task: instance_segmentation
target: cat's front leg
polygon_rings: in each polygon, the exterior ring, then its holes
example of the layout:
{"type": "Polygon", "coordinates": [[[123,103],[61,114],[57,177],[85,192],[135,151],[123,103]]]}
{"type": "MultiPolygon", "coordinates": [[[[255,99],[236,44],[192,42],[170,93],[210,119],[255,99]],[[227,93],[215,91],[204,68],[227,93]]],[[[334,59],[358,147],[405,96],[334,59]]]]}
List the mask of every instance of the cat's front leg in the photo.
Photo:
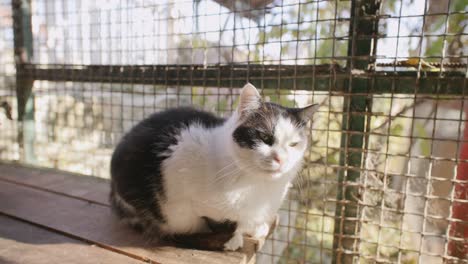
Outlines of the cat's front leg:
{"type": "Polygon", "coordinates": [[[251,222],[245,221],[241,221],[241,220],[237,222],[237,227],[231,239],[227,242],[224,245],[225,250],[235,251],[243,247],[244,241],[244,235],[249,234],[253,227],[251,222]]]}
{"type": "Polygon", "coordinates": [[[224,244],[224,250],[233,251],[235,251],[243,247],[243,234],[240,232],[236,232],[238,231],[234,232],[233,236],[229,241],[224,244]]]}
{"type": "Polygon", "coordinates": [[[257,238],[265,238],[269,233],[270,226],[266,223],[263,223],[256,226],[248,232],[242,232],[244,231],[238,229],[230,240],[224,244],[224,249],[234,251],[242,247],[243,245],[243,235],[245,234],[252,237],[257,238]]]}
{"type": "Polygon", "coordinates": [[[229,241],[224,244],[224,249],[234,251],[242,247],[243,245],[243,235],[247,235],[251,237],[259,239],[262,238],[266,238],[270,233],[270,229],[275,228],[278,224],[279,219],[277,214],[275,215],[272,221],[264,222],[259,224],[251,225],[250,224],[250,228],[246,228],[246,226],[241,223],[240,227],[237,228],[232,237],[229,241]]]}
{"type": "Polygon", "coordinates": [[[265,222],[258,223],[253,226],[246,234],[252,237],[257,238],[266,238],[270,233],[278,224],[279,218],[278,220],[278,215],[275,215],[272,219],[265,222]]]}
{"type": "Polygon", "coordinates": [[[264,221],[264,223],[256,225],[253,231],[247,234],[255,238],[264,238],[268,235],[270,230],[270,226],[266,223],[264,221]]]}

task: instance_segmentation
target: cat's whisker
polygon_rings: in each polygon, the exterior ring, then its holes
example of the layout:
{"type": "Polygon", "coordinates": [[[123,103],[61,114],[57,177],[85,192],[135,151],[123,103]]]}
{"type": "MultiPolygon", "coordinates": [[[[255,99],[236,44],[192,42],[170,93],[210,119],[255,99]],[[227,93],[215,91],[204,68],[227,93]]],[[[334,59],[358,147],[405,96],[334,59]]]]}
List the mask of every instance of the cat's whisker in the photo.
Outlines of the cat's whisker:
{"type": "MultiPolygon", "coordinates": [[[[226,166],[217,173],[216,176],[217,178],[221,178],[225,177],[225,174],[220,174],[221,171],[226,169],[234,165],[237,166],[232,170],[235,171],[240,171],[244,170],[250,166],[251,165],[246,165],[242,167],[239,166],[236,161],[233,161],[233,162],[226,166]]],[[[231,171],[226,172],[229,173],[233,171],[231,171]]]]}
{"type": "Polygon", "coordinates": [[[241,169],[237,169],[230,171],[215,178],[214,183],[218,183],[224,179],[229,178],[227,177],[235,176],[243,171],[239,170],[241,169]]]}
{"type": "Polygon", "coordinates": [[[217,182],[233,174],[239,173],[241,171],[238,167],[234,167],[234,168],[228,171],[224,171],[226,172],[216,174],[214,178],[214,182],[217,182]]]}
{"type": "Polygon", "coordinates": [[[219,175],[221,172],[234,165],[238,165],[236,163],[236,161],[234,161],[230,163],[219,170],[218,171],[216,174],[217,175],[219,175]]]}
{"type": "Polygon", "coordinates": [[[214,184],[218,183],[221,181],[227,178],[231,178],[231,180],[233,180],[237,178],[235,177],[246,169],[252,168],[255,166],[248,164],[242,167],[237,167],[233,170],[225,173],[221,175],[216,175],[218,176],[214,178],[216,179],[211,183],[214,184]]]}
{"type": "Polygon", "coordinates": [[[241,167],[239,167],[235,161],[224,168],[223,169],[223,170],[227,168],[228,167],[232,167],[230,166],[235,165],[237,166],[233,169],[229,171],[222,174],[219,173],[220,171],[217,173],[213,182],[214,183],[218,183],[224,179],[229,177],[233,179],[235,179],[237,175],[238,174],[242,172],[246,169],[253,167],[252,165],[248,165],[241,167]]]}
{"type": "Polygon", "coordinates": [[[304,179],[302,174],[299,174],[298,176],[293,183],[293,189],[294,187],[297,191],[298,196],[301,197],[304,195],[304,190],[303,185],[304,179]]]}

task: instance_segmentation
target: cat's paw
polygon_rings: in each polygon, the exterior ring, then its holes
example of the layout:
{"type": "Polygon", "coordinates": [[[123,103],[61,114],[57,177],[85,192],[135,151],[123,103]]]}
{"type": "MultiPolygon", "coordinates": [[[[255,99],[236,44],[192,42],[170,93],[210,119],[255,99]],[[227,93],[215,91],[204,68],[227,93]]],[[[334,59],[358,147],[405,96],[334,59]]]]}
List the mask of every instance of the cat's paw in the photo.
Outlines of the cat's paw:
{"type": "Polygon", "coordinates": [[[267,223],[263,223],[255,228],[254,232],[253,237],[258,238],[262,238],[266,237],[269,233],[269,229],[270,229],[269,225],[267,223]]]}
{"type": "Polygon", "coordinates": [[[224,250],[233,251],[235,251],[243,246],[243,237],[241,234],[237,233],[235,233],[233,237],[227,242],[224,245],[224,250]]]}
{"type": "Polygon", "coordinates": [[[269,234],[270,228],[268,224],[266,223],[265,223],[257,225],[254,229],[245,233],[247,235],[254,238],[264,238],[269,234]]]}

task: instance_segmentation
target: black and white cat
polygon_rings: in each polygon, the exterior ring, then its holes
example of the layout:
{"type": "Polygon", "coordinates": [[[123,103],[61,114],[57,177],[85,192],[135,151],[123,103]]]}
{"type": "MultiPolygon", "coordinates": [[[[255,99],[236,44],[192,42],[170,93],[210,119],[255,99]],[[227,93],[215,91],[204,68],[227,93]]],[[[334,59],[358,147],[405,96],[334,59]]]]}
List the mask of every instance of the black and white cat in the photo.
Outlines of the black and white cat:
{"type": "Polygon", "coordinates": [[[111,160],[112,189],[110,198],[114,210],[120,217],[150,236],[172,239],[188,246],[203,249],[215,249],[236,250],[243,246],[243,234],[259,237],[266,236],[293,179],[301,169],[303,156],[307,146],[306,124],[319,106],[313,105],[303,108],[287,108],[273,103],[263,102],[256,88],[248,83],[242,90],[238,107],[231,117],[225,120],[208,113],[190,108],[177,108],[154,114],[141,122],[125,135],[115,150],[111,160]],[[214,240],[222,244],[217,245],[214,240]]]}

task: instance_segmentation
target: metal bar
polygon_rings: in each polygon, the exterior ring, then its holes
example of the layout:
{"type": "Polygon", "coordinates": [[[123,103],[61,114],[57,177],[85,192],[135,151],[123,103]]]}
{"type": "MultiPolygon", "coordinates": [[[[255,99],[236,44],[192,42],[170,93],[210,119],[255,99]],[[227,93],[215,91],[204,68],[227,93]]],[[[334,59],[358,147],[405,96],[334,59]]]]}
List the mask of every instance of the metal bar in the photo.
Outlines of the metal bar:
{"type": "MultiPolygon", "coordinates": [[[[31,17],[30,4],[30,0],[12,0],[13,18],[14,40],[14,46],[15,62],[18,73],[22,73],[23,66],[31,61],[32,54],[33,50],[32,45],[31,17]]],[[[22,76],[18,74],[16,79],[17,85],[16,89],[18,102],[18,119],[22,121],[25,114],[25,108],[28,100],[31,93],[32,81],[30,76],[22,76]]]]}
{"type": "Polygon", "coordinates": [[[295,85],[297,90],[309,90],[346,93],[348,89],[347,82],[351,74],[353,79],[366,80],[373,80],[375,85],[372,89],[372,93],[390,93],[413,94],[416,90],[421,94],[433,94],[437,92],[449,95],[460,95],[468,91],[467,85],[464,81],[465,73],[461,71],[446,71],[441,79],[438,72],[426,72],[418,80],[417,71],[401,71],[397,72],[375,71],[363,69],[356,73],[350,73],[345,69],[333,64],[317,65],[280,65],[232,64],[207,66],[201,65],[147,65],[143,66],[125,65],[54,65],[22,64],[17,66],[17,75],[19,79],[33,80],[122,83],[137,84],[206,86],[242,87],[247,77],[255,85],[261,86],[263,80],[263,87],[267,89],[282,89],[289,89],[295,85]],[[336,85],[330,87],[330,80],[336,81],[336,85]],[[278,75],[282,77],[278,83],[278,75]]]}
{"type": "Polygon", "coordinates": [[[35,138],[34,119],[34,100],[32,94],[32,88],[34,80],[32,76],[24,76],[17,73],[21,73],[25,64],[30,63],[33,53],[31,15],[31,0],[12,0],[13,21],[14,43],[15,64],[17,72],[16,77],[16,84],[17,106],[19,126],[18,127],[18,140],[20,147],[20,151],[21,159],[26,162],[35,162],[34,142],[35,138]]]}
{"type": "MultiPolygon", "coordinates": [[[[341,139],[341,148],[345,150],[340,153],[340,166],[361,168],[362,164],[364,151],[347,151],[351,149],[366,149],[367,133],[368,126],[370,120],[367,114],[371,112],[372,95],[370,90],[374,87],[376,80],[351,73],[365,71],[375,62],[373,54],[377,45],[378,25],[378,14],[380,7],[380,0],[358,0],[352,2],[350,30],[351,40],[348,44],[348,57],[347,66],[349,77],[346,81],[346,85],[349,95],[344,97],[343,109],[342,130],[357,132],[356,134],[343,133],[341,139]]],[[[334,232],[334,246],[333,263],[354,263],[356,257],[359,253],[359,213],[360,187],[356,183],[360,183],[361,173],[355,170],[343,169],[338,172],[338,186],[337,199],[336,216],[334,232]]]]}

